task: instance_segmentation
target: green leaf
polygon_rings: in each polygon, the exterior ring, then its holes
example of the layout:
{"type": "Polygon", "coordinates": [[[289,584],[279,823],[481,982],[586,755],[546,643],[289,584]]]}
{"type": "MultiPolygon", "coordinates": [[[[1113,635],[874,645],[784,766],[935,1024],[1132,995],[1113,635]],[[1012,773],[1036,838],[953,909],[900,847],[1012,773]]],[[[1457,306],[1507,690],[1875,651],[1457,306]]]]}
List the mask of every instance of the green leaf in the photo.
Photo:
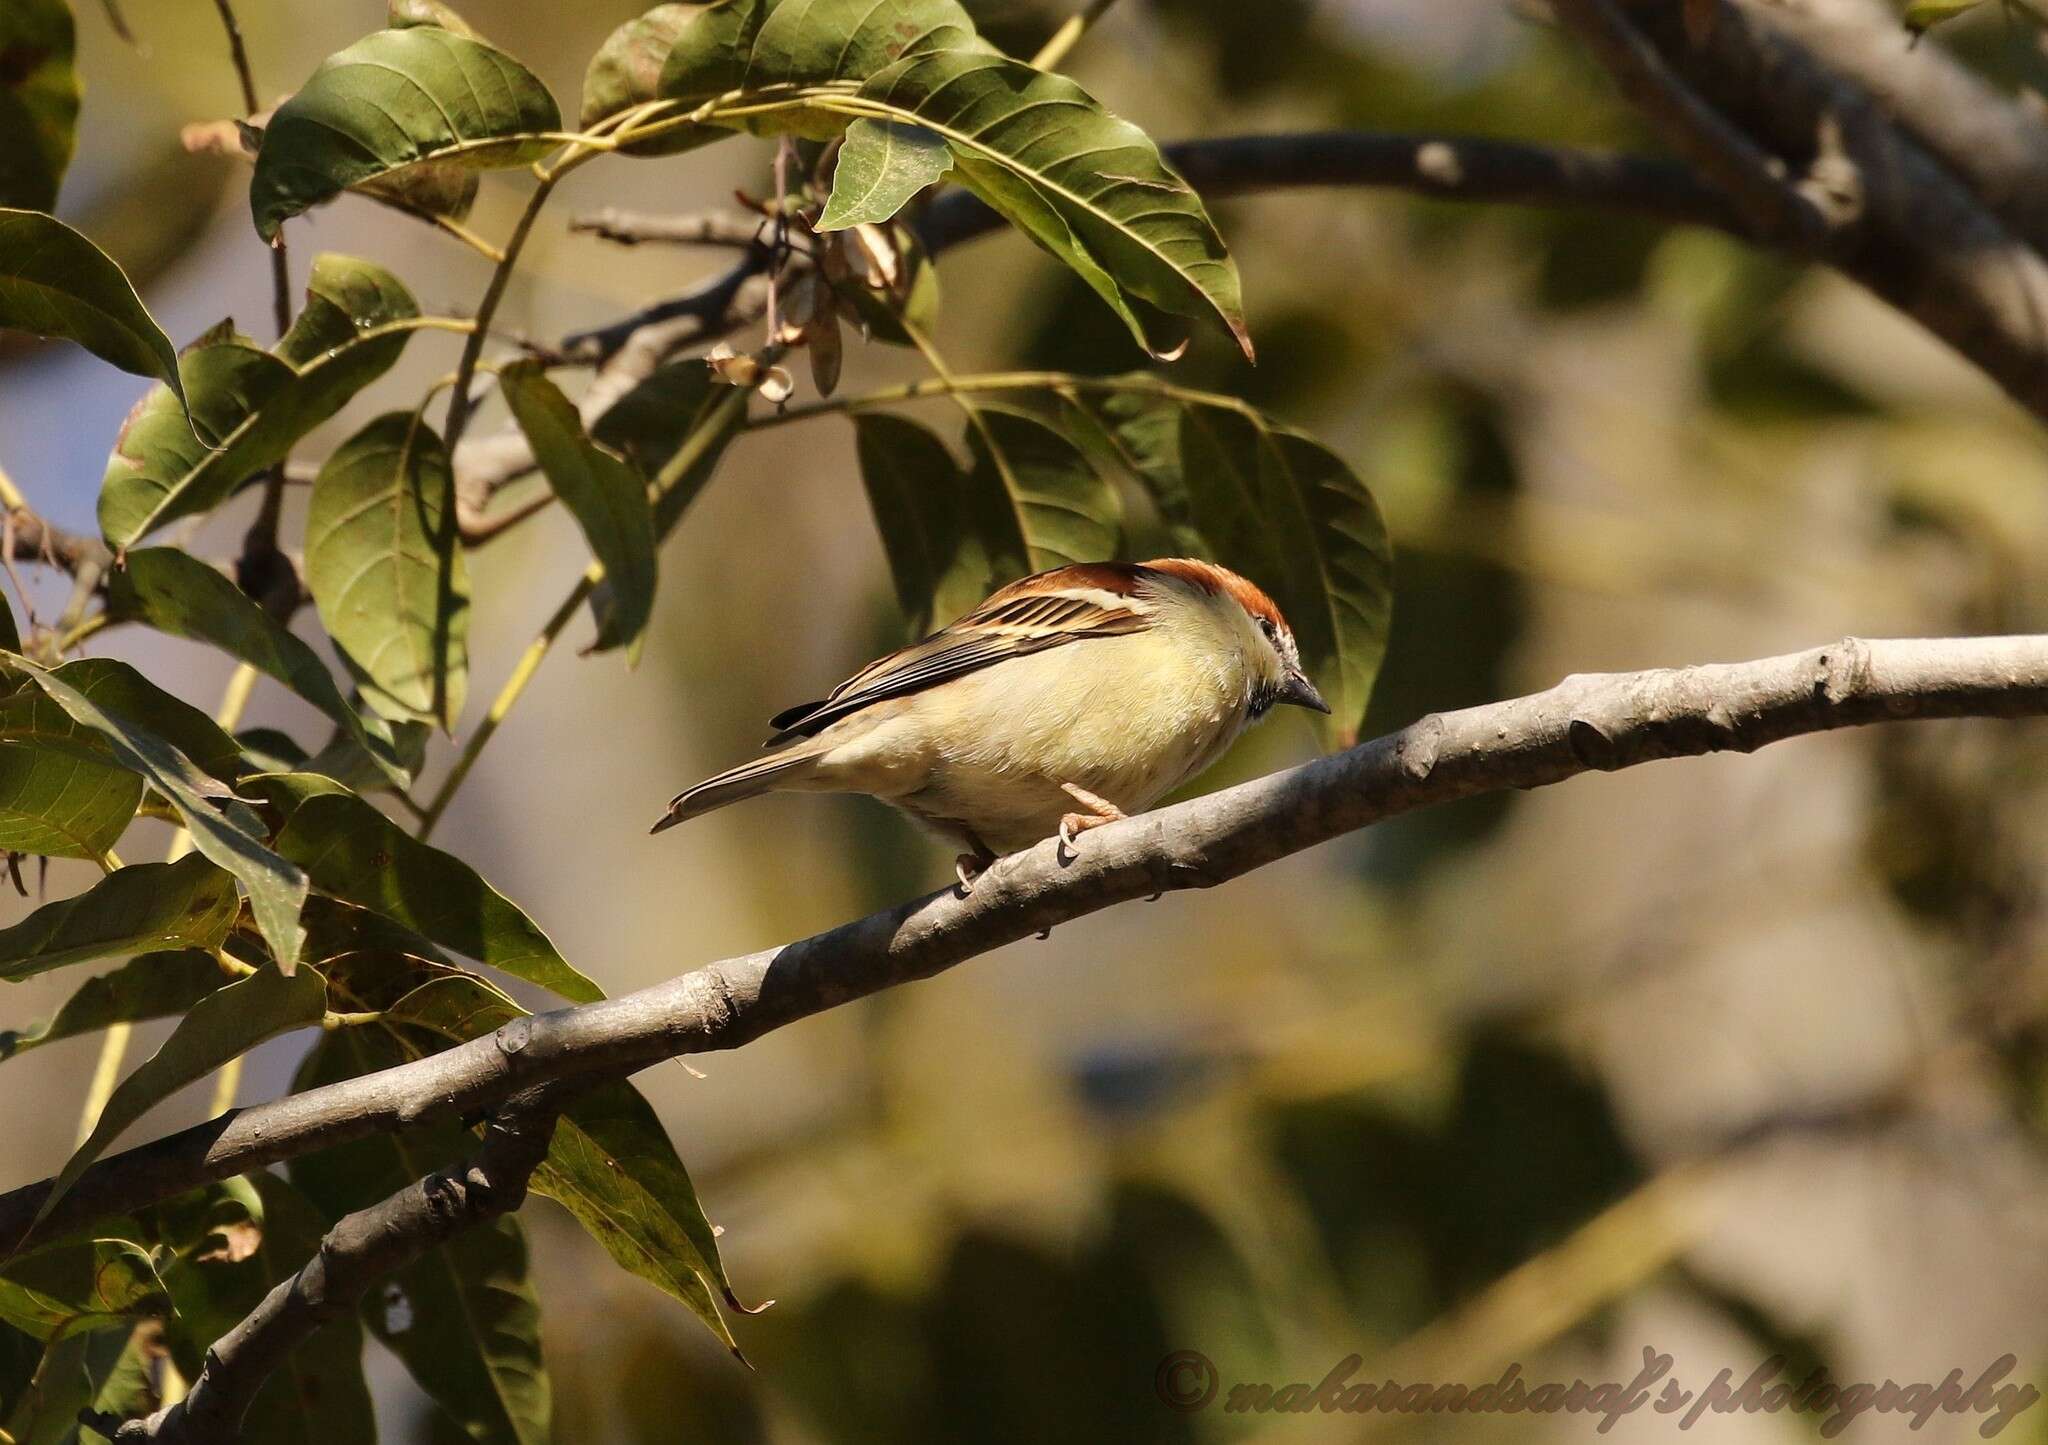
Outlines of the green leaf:
{"type": "Polygon", "coordinates": [[[958,181],[1073,270],[1115,310],[1148,353],[1169,360],[1186,344],[1186,327],[1177,320],[1207,316],[1222,322],[1249,358],[1253,350],[1243,313],[1238,271],[1199,198],[1139,128],[1110,114],[1074,82],[992,53],[957,51],[911,54],[866,80],[858,103],[883,117],[915,122],[942,136],[953,151],[958,181]]]}
{"type": "Polygon", "coordinates": [[[827,232],[861,224],[880,224],[891,220],[920,191],[942,179],[954,167],[951,153],[944,139],[920,126],[859,119],[848,125],[835,169],[829,201],[814,229],[827,232]]]}
{"type": "Polygon", "coordinates": [[[123,423],[107,467],[97,508],[102,534],[116,550],[130,546],[154,529],[180,517],[202,514],[228,497],[234,485],[256,469],[238,474],[229,467],[226,442],[260,407],[293,380],[292,367],[242,336],[217,328],[182,354],[183,400],[164,387],[153,388],[123,423]]]}
{"type": "Polygon", "coordinates": [[[54,218],[36,212],[0,208],[0,329],[11,328],[73,341],[120,370],[161,380],[183,398],[176,349],[145,308],[121,268],[90,241],[54,218]]]}
{"type": "Polygon", "coordinates": [[[0,10],[0,205],[36,211],[54,210],[59,188],[73,152],[80,91],[74,64],[75,28],[66,0],[12,0],[0,10]]]}
{"type": "MultiPolygon", "coordinates": [[[[732,388],[716,379],[705,361],[695,358],[663,364],[610,407],[590,428],[594,441],[625,456],[651,478],[661,473],[682,447],[732,396],[732,388]]],[[[665,540],[715,470],[723,450],[744,419],[743,410],[733,409],[694,463],[654,501],[656,540],[665,540]]]]}
{"type": "Polygon", "coordinates": [[[937,623],[959,616],[977,604],[997,583],[997,570],[980,535],[968,522],[964,476],[942,440],[918,423],[889,413],[858,413],[854,418],[862,477],[884,547],[900,605],[916,636],[930,632],[937,623]]]}
{"type": "MultiPolygon", "coordinates": [[[[529,1276],[525,1238],[514,1216],[463,1232],[398,1273],[362,1306],[371,1331],[400,1358],[419,1385],[473,1439],[485,1445],[544,1445],[549,1437],[550,1387],[541,1357],[538,1303],[529,1276]]],[[[474,1151],[476,1141],[456,1120],[442,1119],[394,1134],[374,1135],[291,1161],[291,1180],[331,1218],[362,1208],[474,1151]]],[[[325,1036],[306,1059],[293,1083],[297,1092],[405,1062],[407,1052],[387,1030],[342,1029],[325,1036]]]]}
{"type": "Polygon", "coordinates": [[[135,1244],[120,1239],[63,1240],[15,1256],[0,1263],[0,1320],[44,1341],[57,1341],[74,1334],[122,1327],[143,1316],[162,1312],[164,1289],[147,1253],[135,1244]]]}
{"type": "Polygon", "coordinates": [[[1905,28],[1917,36],[1936,25],[1959,16],[1977,7],[1983,0],[1912,0],[1905,9],[1902,19],[1905,28]]]}
{"type": "Polygon", "coordinates": [[[426,163],[476,170],[521,166],[546,156],[554,144],[538,135],[560,131],[559,109],[540,81],[525,66],[491,46],[433,25],[376,32],[324,61],[302,89],[277,110],[266,129],[251,186],[251,208],[258,232],[266,241],[275,237],[283,221],[352,188],[426,163]]]}
{"type": "Polygon", "coordinates": [[[307,890],[306,875],[264,846],[252,819],[242,821],[215,810],[189,780],[198,771],[182,753],[160,738],[106,712],[63,678],[17,654],[0,653],[0,660],[23,670],[73,719],[104,738],[120,763],[141,775],[175,807],[199,852],[238,877],[248,894],[254,917],[280,968],[288,974],[296,963],[300,938],[298,918],[307,890]]]}
{"type": "MultiPolygon", "coordinates": [[[[305,868],[320,891],[384,915],[444,947],[549,989],[576,1003],[603,998],[601,989],[570,965],[531,919],[461,861],[413,838],[364,800],[339,791],[305,797],[290,813],[274,844],[282,855],[305,868]]],[[[250,786],[274,786],[278,780],[257,779],[250,786]]]]}
{"type": "Polygon", "coordinates": [[[44,1044],[100,1030],[117,1023],[130,1023],[182,1014],[228,981],[212,954],[191,950],[142,955],[123,967],[84,982],[51,1018],[22,1031],[0,1030],[0,1061],[44,1044]]]}
{"type": "Polygon", "coordinates": [[[125,567],[110,578],[111,603],[118,614],[139,617],[161,632],[208,644],[252,665],[304,698],[340,725],[397,786],[410,786],[410,773],[397,756],[392,731],[380,718],[362,716],[344,697],[315,651],[276,621],[223,574],[179,548],[151,548],[129,553],[125,567]]]}
{"type": "Polygon", "coordinates": [[[273,356],[238,336],[187,352],[183,364],[200,438],[195,438],[167,392],[154,390],[122,430],[104,482],[98,511],[103,534],[113,547],[126,548],[170,520],[211,511],[245,481],[286,458],[304,438],[394,365],[410,339],[418,308],[409,291],[386,269],[354,258],[326,253],[314,260],[306,305],[273,356]]]}
{"type": "Polygon", "coordinates": [[[604,566],[610,604],[601,621],[594,649],[603,650],[632,642],[642,632],[652,612],[657,572],[653,515],[646,478],[629,463],[593,442],[585,432],[575,407],[537,367],[520,365],[501,374],[501,391],[552,489],[576,519],[597,561],[604,566]]]}
{"type": "MultiPolygon", "coordinates": [[[[86,657],[60,665],[55,673],[101,708],[154,733],[180,751],[211,779],[232,780],[242,770],[239,746],[209,715],[156,686],[129,664],[109,658],[86,657]]],[[[208,795],[225,795],[204,780],[195,780],[208,795]]]]}
{"type": "Polygon", "coordinates": [[[1128,418],[1118,430],[1133,450],[1179,472],[1185,490],[1186,522],[1207,539],[1217,559],[1270,591],[1294,630],[1305,666],[1333,708],[1330,723],[1340,742],[1355,739],[1384,653],[1391,613],[1391,551],[1378,509],[1365,484],[1341,458],[1300,432],[1236,410],[1160,403],[1180,412],[1177,428],[1138,427],[1128,418]]]}
{"type": "Polygon", "coordinates": [[[203,998],[188,1012],[162,1046],[113,1091],[89,1135],[68,1160],[35,1218],[40,1223],[92,1162],[123,1131],[179,1089],[202,1078],[274,1036],[321,1023],[325,1010],[325,982],[314,968],[301,968],[288,975],[268,966],[203,998]]]}
{"type": "MultiPolygon", "coordinates": [[[[707,7],[673,43],[663,68],[659,93],[666,98],[698,103],[731,92],[776,86],[866,79],[904,55],[934,51],[975,54],[996,53],[977,35],[969,11],[952,0],[727,0],[707,7]]],[[[821,139],[836,132],[844,122],[825,118],[821,139]]]]}
{"type": "Polygon", "coordinates": [[[144,954],[186,948],[209,950],[220,948],[239,912],[240,901],[231,876],[195,853],[172,863],[143,863],[120,868],[79,896],[41,906],[20,923],[0,930],[0,979],[14,981],[62,967],[119,954],[144,954]]]}
{"type": "Polygon", "coordinates": [[[31,689],[0,699],[0,849],[45,856],[100,860],[120,837],[136,813],[143,791],[142,779],[115,760],[112,750],[36,689],[31,689]]]}
{"type": "Polygon", "coordinates": [[[482,40],[481,35],[459,14],[439,0],[389,0],[387,11],[387,26],[393,29],[403,29],[426,25],[435,26],[467,39],[482,40]]]}
{"type": "MultiPolygon", "coordinates": [[[[260,1171],[247,1178],[260,1200],[260,1213],[253,1219],[254,1249],[239,1259],[225,1251],[180,1259],[163,1273],[176,1313],[164,1334],[174,1362],[188,1380],[196,1377],[208,1347],[253,1310],[273,1287],[293,1277],[316,1253],[328,1224],[311,1202],[279,1176],[260,1171]]],[[[363,1329],[354,1312],[329,1320],[292,1350],[261,1387],[242,1422],[239,1438],[271,1445],[357,1445],[377,1438],[371,1403],[362,1368],[363,1329]]]]}
{"type": "MultiPolygon", "coordinates": [[[[744,1311],[727,1280],[712,1226],[705,1217],[688,1174],[650,1104],[628,1084],[618,1081],[581,1096],[559,1119],[546,1160],[533,1177],[532,1189],[563,1204],[622,1267],[684,1303],[736,1354],[738,1348],[716,1304],[718,1297],[744,1311]]],[[[414,1051],[420,1056],[488,1034],[527,1011],[480,979],[451,976],[423,985],[393,1005],[385,1019],[407,1039],[420,1032],[430,1036],[430,1046],[414,1051]]]]}
{"type": "Polygon", "coordinates": [[[468,578],[456,528],[452,472],[441,438],[414,413],[392,412],[375,419],[341,446],[323,466],[312,490],[306,529],[306,575],[321,620],[363,681],[365,698],[388,718],[432,722],[451,732],[465,699],[467,678],[468,578]]]}
{"type": "MultiPolygon", "coordinates": [[[[660,82],[664,64],[682,31],[706,9],[702,3],[661,4],[616,28],[593,56],[583,82],[580,124],[586,130],[627,109],[660,98],[660,82]]],[[[725,130],[694,125],[625,147],[629,154],[648,156],[677,154],[724,137],[725,130]]]]}

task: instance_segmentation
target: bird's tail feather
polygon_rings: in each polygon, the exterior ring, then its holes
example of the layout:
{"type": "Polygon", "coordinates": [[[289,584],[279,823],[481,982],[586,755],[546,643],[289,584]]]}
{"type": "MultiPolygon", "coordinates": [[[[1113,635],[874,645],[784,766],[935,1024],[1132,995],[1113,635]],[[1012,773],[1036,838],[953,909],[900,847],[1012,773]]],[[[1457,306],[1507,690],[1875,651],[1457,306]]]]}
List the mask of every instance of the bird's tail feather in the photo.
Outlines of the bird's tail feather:
{"type": "Polygon", "coordinates": [[[719,773],[687,789],[672,800],[665,814],[649,831],[656,834],[692,818],[794,782],[817,763],[818,753],[808,749],[792,749],[764,757],[719,773]]]}

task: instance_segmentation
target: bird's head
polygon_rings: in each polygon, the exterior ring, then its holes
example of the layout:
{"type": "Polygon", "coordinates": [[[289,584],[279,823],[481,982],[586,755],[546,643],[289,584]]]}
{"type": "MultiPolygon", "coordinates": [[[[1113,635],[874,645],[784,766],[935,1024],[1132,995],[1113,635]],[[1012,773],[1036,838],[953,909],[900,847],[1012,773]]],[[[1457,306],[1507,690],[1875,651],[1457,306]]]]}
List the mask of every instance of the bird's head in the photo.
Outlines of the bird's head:
{"type": "Polygon", "coordinates": [[[1291,704],[1329,715],[1331,709],[1304,670],[1293,632],[1274,601],[1257,585],[1226,567],[1196,559],[1159,559],[1143,564],[1147,569],[1172,576],[1215,598],[1216,604],[1239,615],[1254,637],[1248,653],[1252,676],[1250,715],[1255,720],[1276,704],[1291,704]]]}

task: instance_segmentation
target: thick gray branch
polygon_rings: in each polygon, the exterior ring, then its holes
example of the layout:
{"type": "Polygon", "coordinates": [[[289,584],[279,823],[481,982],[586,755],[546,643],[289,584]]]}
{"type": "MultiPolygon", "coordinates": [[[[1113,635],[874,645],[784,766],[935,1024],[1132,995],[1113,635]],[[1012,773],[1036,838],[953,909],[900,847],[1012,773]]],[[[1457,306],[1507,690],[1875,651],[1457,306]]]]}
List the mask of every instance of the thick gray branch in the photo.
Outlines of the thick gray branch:
{"type": "MultiPolygon", "coordinates": [[[[712,964],[628,996],[524,1019],[431,1058],[242,1110],[103,1161],[89,1169],[51,1215],[49,1235],[222,1178],[434,1115],[488,1113],[514,1094],[546,1081],[624,1076],[670,1056],[736,1047],[790,1022],[918,978],[1117,903],[1175,890],[1209,886],[1394,815],[1487,792],[1531,788],[1660,759],[1740,750],[1836,728],[1910,718],[2048,716],[2048,635],[1993,638],[1846,642],[1760,661],[1622,674],[1576,676],[1539,695],[1424,718],[1406,729],[1327,758],[1085,834],[1076,855],[1062,857],[1052,840],[996,863],[967,897],[945,890],[780,948],[712,964]]],[[[18,1247],[49,1188],[47,1180],[0,1195],[0,1256],[18,1247]]]]}
{"type": "Polygon", "coordinates": [[[184,1399],[148,1417],[119,1424],[101,1418],[93,1423],[120,1444],[154,1441],[164,1445],[208,1445],[238,1439],[242,1420],[262,1385],[295,1349],[323,1325],[352,1311],[372,1286],[461,1232],[520,1208],[530,1177],[547,1153],[560,1102],[539,1091],[508,1103],[486,1129],[483,1145],[470,1160],[415,1181],[375,1205],[344,1217],[325,1235],[314,1255],[295,1276],[276,1285],[252,1312],[208,1349],[203,1368],[184,1399]]]}

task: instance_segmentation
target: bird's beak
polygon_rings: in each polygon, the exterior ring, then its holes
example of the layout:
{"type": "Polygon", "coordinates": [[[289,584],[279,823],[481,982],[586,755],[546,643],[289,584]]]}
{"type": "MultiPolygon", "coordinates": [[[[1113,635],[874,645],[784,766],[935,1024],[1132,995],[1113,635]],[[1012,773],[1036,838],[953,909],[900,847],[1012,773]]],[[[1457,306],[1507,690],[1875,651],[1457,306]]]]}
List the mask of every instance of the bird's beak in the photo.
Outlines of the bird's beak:
{"type": "Polygon", "coordinates": [[[1315,686],[1302,672],[1292,672],[1275,698],[1276,702],[1299,706],[1327,715],[1331,713],[1331,708],[1315,686]]]}

